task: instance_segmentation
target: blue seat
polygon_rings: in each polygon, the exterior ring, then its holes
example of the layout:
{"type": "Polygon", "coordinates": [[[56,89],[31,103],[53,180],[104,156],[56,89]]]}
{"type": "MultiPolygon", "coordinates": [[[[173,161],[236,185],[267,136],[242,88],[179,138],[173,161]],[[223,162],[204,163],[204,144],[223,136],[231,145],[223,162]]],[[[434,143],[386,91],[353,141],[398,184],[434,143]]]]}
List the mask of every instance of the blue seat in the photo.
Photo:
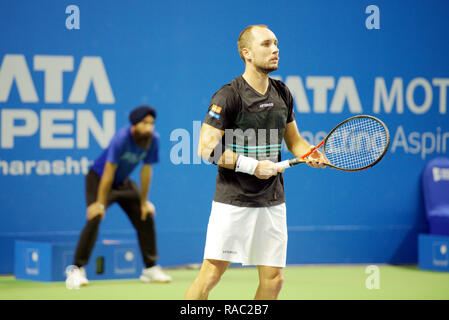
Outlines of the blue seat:
{"type": "Polygon", "coordinates": [[[430,161],[425,167],[422,178],[426,214],[429,224],[430,230],[430,234],[449,236],[449,158],[439,157],[430,161]]]}

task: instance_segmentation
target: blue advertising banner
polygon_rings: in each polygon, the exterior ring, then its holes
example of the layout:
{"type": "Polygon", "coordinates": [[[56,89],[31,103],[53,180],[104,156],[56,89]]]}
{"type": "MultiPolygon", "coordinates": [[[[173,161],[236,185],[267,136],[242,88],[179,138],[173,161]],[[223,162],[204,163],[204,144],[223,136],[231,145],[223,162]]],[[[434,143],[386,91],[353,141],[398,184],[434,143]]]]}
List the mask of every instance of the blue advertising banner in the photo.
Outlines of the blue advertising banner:
{"type": "MultiPolygon", "coordinates": [[[[128,123],[129,111],[140,104],[150,104],[158,110],[156,129],[160,135],[160,162],[155,165],[149,198],[156,206],[156,224],[160,265],[176,265],[201,262],[217,167],[207,164],[196,155],[199,132],[213,94],[222,86],[243,73],[244,65],[237,52],[237,38],[245,26],[265,23],[279,39],[280,67],[271,76],[286,82],[294,98],[296,119],[301,135],[315,145],[340,121],[357,114],[373,115],[383,120],[390,130],[391,140],[389,152],[379,164],[366,171],[351,173],[301,166],[287,170],[284,175],[287,204],[289,241],[287,263],[417,263],[417,234],[428,232],[420,181],[423,168],[430,159],[449,154],[448,88],[449,84],[449,18],[449,2],[436,0],[390,1],[235,1],[84,1],[14,1],[0,1],[0,246],[0,273],[13,273],[14,240],[75,241],[86,220],[84,181],[89,167],[107,145],[116,131],[128,123]]],[[[99,233],[102,238],[135,238],[134,228],[119,207],[115,204],[106,214],[99,233]]],[[[283,160],[292,157],[283,145],[283,160]]],[[[131,178],[139,182],[137,168],[131,178]]]]}

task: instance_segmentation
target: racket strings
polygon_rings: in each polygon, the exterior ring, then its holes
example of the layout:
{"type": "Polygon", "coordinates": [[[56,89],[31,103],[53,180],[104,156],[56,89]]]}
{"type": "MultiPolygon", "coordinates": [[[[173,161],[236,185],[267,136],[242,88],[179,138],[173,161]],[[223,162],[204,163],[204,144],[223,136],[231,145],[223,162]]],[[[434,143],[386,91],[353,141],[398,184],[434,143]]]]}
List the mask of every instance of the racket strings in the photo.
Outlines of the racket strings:
{"type": "Polygon", "coordinates": [[[371,118],[355,118],[343,124],[334,130],[328,138],[324,147],[325,155],[331,164],[342,169],[354,170],[366,167],[373,163],[382,156],[388,144],[388,133],[382,124],[376,120],[371,118]]]}

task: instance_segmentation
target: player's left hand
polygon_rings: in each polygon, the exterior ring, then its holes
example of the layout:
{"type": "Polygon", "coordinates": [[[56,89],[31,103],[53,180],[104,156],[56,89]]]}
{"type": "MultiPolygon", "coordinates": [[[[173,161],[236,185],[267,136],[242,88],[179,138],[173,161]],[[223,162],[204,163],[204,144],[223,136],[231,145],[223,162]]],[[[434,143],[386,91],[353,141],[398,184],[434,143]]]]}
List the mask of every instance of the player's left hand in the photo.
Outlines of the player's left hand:
{"type": "Polygon", "coordinates": [[[319,150],[315,150],[313,153],[308,156],[306,160],[308,165],[314,168],[319,168],[317,167],[324,168],[327,166],[324,164],[328,163],[327,159],[326,158],[319,150]]]}
{"type": "Polygon", "coordinates": [[[147,219],[148,214],[149,214],[154,217],[156,212],[155,207],[150,201],[147,201],[141,205],[141,220],[144,221],[147,219]]]}

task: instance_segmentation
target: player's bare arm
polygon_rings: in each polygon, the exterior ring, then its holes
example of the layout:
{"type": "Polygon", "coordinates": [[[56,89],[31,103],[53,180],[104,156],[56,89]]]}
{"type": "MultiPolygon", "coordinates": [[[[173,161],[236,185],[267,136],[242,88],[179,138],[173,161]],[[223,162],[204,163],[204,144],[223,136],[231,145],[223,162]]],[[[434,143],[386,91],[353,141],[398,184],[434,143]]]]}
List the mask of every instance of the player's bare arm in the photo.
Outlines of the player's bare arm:
{"type": "MultiPolygon", "coordinates": [[[[291,123],[287,123],[285,132],[284,137],[287,147],[292,154],[296,157],[300,157],[308,152],[313,148],[300,134],[295,120],[290,122],[291,123]]],[[[326,167],[322,164],[326,162],[325,157],[317,150],[310,155],[311,161],[307,163],[314,168],[319,167],[326,167]]]]}
{"type": "Polygon", "coordinates": [[[107,197],[112,186],[117,165],[109,162],[106,162],[103,174],[101,178],[96,202],[90,205],[87,209],[87,214],[88,220],[92,219],[98,215],[102,215],[104,218],[107,197]]]}
{"type": "MultiPolygon", "coordinates": [[[[200,133],[200,137],[198,149],[198,155],[205,160],[209,160],[212,153],[220,142],[225,132],[210,125],[203,123],[200,133]]],[[[235,163],[237,159],[237,155],[229,150],[225,150],[222,155],[217,161],[217,165],[232,170],[235,168],[235,163]]]]}
{"type": "MultiPolygon", "coordinates": [[[[216,128],[205,123],[203,123],[200,134],[200,138],[198,150],[198,155],[204,159],[209,160],[212,153],[220,142],[225,132],[225,131],[216,128]]],[[[283,172],[284,168],[278,168],[273,161],[266,160],[258,161],[257,165],[254,171],[255,176],[260,179],[267,179],[278,174],[278,172],[283,172]]],[[[229,149],[226,149],[216,163],[217,165],[227,169],[234,170],[236,166],[238,155],[229,149]]]]}

